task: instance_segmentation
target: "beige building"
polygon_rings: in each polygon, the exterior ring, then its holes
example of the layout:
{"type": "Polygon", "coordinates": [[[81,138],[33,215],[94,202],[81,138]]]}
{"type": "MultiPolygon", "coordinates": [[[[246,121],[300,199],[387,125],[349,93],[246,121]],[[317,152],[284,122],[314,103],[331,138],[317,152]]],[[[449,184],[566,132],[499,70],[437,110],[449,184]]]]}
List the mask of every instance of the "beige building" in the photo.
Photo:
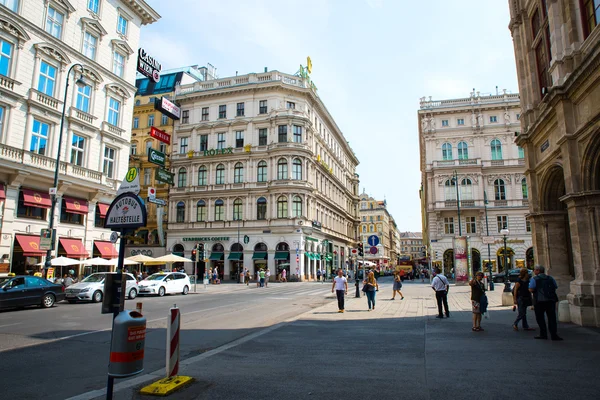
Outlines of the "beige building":
{"type": "Polygon", "coordinates": [[[502,229],[508,229],[507,244],[507,263],[509,268],[532,266],[533,254],[530,227],[525,217],[528,211],[529,194],[525,171],[524,151],[514,143],[515,134],[520,131],[520,95],[505,92],[498,95],[481,95],[478,91],[465,98],[443,100],[421,99],[420,108],[418,112],[422,178],[423,230],[424,245],[428,247],[434,264],[441,266],[448,274],[454,266],[454,237],[467,235],[470,249],[470,265],[474,271],[481,270],[484,260],[488,260],[488,246],[483,237],[490,237],[489,254],[494,271],[503,271],[504,251],[502,229]]]}
{"type": "Polygon", "coordinates": [[[375,199],[363,191],[360,197],[360,206],[359,210],[360,224],[359,230],[360,234],[360,240],[363,244],[365,260],[376,263],[381,266],[392,266],[396,264],[397,250],[397,244],[394,232],[398,230],[396,224],[387,207],[387,202],[375,199]],[[373,244],[368,242],[368,238],[373,235],[379,237],[379,244],[376,246],[378,251],[374,255],[370,250],[373,244]]]}
{"type": "Polygon", "coordinates": [[[598,241],[600,202],[600,105],[598,94],[600,90],[600,14],[598,0],[509,0],[511,18],[509,28],[513,37],[523,112],[521,120],[522,130],[516,142],[525,149],[527,174],[531,188],[528,220],[531,222],[536,260],[542,265],[546,266],[559,283],[559,294],[569,302],[571,320],[579,325],[600,326],[600,276],[598,272],[600,249],[598,241]]]}
{"type": "Polygon", "coordinates": [[[424,253],[426,248],[423,245],[423,236],[421,232],[400,232],[400,256],[409,256],[413,262],[420,259],[425,257],[424,253]]]}

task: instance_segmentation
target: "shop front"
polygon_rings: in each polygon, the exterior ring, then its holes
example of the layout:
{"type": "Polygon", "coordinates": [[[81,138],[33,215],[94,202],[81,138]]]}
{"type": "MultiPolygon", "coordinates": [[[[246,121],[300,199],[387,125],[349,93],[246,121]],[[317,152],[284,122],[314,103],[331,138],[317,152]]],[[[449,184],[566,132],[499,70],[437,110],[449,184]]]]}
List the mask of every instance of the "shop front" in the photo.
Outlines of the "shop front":
{"type": "MultiPolygon", "coordinates": [[[[113,259],[118,257],[118,252],[115,247],[113,243],[107,241],[103,241],[95,240],[94,243],[92,255],[93,258],[100,257],[108,260],[113,259]]],[[[86,276],[96,272],[111,272],[115,268],[114,266],[100,265],[93,265],[89,266],[84,266],[82,274],[86,276]]]]}
{"type": "Polygon", "coordinates": [[[46,251],[40,250],[40,236],[24,235],[16,234],[14,240],[13,253],[11,261],[11,271],[17,275],[32,274],[36,272],[41,272],[43,267],[35,265],[41,262],[42,257],[46,255],[46,251]]]}
{"type": "Polygon", "coordinates": [[[209,266],[213,272],[217,267],[218,271],[218,278],[222,280],[224,277],[224,246],[220,243],[216,243],[212,246],[212,250],[209,259],[209,266]]]}
{"type": "Polygon", "coordinates": [[[240,280],[240,275],[243,271],[243,246],[238,243],[233,243],[230,249],[230,253],[228,257],[229,263],[229,276],[231,280],[238,281],[240,280]]]}
{"type": "Polygon", "coordinates": [[[280,275],[281,275],[283,270],[286,270],[286,276],[290,277],[290,256],[289,245],[286,243],[282,242],[277,244],[274,259],[276,267],[276,279],[279,279],[280,275]]]}
{"type": "MultiPolygon", "coordinates": [[[[86,251],[81,239],[64,238],[60,238],[57,253],[58,257],[62,256],[74,259],[84,259],[89,257],[89,253],[86,251]]],[[[80,275],[85,272],[80,266],[75,265],[71,266],[59,266],[55,267],[55,276],[63,276],[68,273],[71,273],[75,277],[80,275]]]]}
{"type": "Polygon", "coordinates": [[[253,280],[256,277],[256,273],[262,269],[267,270],[268,246],[264,243],[257,243],[254,248],[254,252],[252,258],[253,266],[253,270],[251,271],[253,280]]]}

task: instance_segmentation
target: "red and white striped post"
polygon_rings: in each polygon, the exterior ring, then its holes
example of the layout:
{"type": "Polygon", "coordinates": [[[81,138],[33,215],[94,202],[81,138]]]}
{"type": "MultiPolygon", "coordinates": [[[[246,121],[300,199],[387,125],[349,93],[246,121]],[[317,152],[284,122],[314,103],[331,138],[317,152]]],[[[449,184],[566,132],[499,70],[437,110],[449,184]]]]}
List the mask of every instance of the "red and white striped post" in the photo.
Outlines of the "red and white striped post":
{"type": "Polygon", "coordinates": [[[179,344],[180,322],[180,311],[175,304],[172,309],[170,307],[167,328],[166,362],[166,371],[167,377],[175,376],[178,374],[180,350],[179,344]]]}

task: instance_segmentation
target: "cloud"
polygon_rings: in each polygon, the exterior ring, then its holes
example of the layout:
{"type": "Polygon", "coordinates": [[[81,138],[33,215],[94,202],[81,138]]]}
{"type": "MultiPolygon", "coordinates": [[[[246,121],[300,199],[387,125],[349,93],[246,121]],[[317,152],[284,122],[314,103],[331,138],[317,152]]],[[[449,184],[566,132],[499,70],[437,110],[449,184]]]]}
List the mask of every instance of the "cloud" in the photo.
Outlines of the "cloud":
{"type": "Polygon", "coordinates": [[[380,9],[383,8],[384,2],[384,0],[366,0],[367,5],[372,8],[376,8],[380,9]]]}

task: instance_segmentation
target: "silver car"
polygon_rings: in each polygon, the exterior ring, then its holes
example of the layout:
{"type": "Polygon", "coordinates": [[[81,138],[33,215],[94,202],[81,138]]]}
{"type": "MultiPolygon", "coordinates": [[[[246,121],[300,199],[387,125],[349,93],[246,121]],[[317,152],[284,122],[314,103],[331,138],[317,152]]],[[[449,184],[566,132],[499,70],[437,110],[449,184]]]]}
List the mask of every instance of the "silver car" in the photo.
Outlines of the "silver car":
{"type": "MultiPolygon", "coordinates": [[[[66,300],[70,303],[74,303],[78,301],[84,301],[101,302],[103,298],[104,283],[107,272],[98,272],[88,276],[80,282],[68,286],[65,291],[66,295],[66,300]]],[[[125,273],[126,279],[126,296],[130,299],[134,299],[138,294],[138,285],[136,280],[133,275],[129,273],[125,273]]]]}

